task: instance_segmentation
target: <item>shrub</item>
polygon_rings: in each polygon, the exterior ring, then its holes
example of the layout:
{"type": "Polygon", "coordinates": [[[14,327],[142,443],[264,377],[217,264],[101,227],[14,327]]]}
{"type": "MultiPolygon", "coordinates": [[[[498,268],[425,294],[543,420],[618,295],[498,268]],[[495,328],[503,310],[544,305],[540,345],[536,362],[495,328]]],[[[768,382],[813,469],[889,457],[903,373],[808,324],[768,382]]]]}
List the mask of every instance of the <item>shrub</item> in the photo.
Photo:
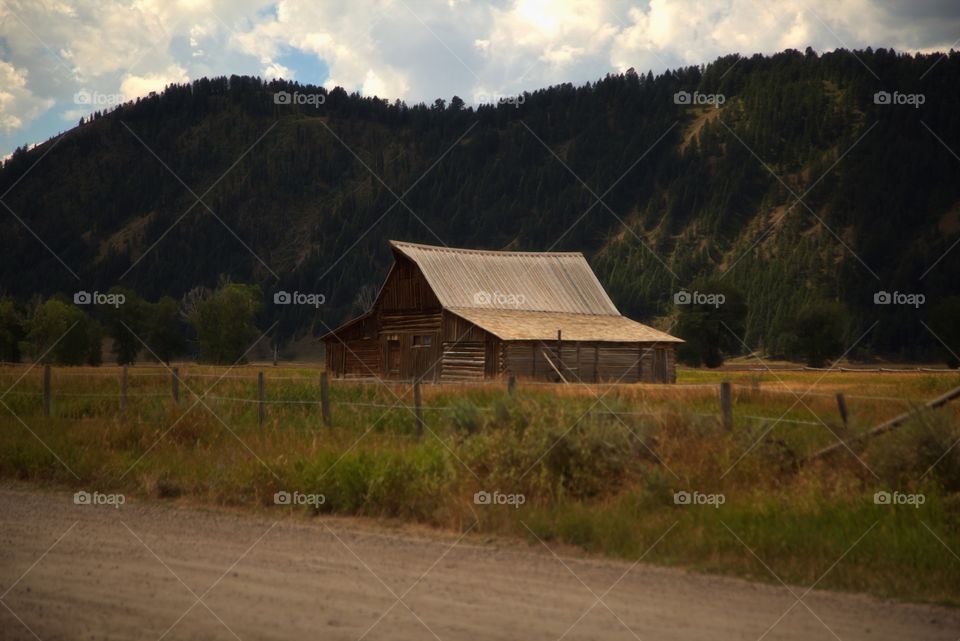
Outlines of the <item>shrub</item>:
{"type": "Polygon", "coordinates": [[[454,426],[459,430],[468,434],[478,433],[483,425],[483,420],[480,409],[471,400],[464,398],[457,398],[451,405],[451,416],[454,426]]]}
{"type": "Polygon", "coordinates": [[[960,437],[960,427],[948,410],[920,413],[902,426],[878,438],[870,447],[868,454],[870,467],[891,487],[901,487],[915,483],[926,477],[936,480],[949,492],[960,492],[960,447],[955,447],[960,437]]]}

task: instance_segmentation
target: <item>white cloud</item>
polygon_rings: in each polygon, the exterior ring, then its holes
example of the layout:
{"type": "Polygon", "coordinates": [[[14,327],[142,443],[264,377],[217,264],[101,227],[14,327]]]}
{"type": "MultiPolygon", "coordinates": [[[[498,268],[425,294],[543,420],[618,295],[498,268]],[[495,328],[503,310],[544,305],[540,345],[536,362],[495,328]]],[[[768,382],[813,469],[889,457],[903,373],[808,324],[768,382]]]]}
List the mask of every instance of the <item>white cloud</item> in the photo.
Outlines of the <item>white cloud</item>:
{"type": "Polygon", "coordinates": [[[381,48],[371,32],[371,16],[377,15],[377,2],[361,0],[348,4],[316,3],[297,0],[281,0],[277,5],[276,16],[268,15],[260,19],[249,31],[233,34],[230,43],[240,51],[258,59],[265,69],[275,72],[279,67],[278,58],[285,49],[292,48],[311,54],[326,64],[329,69],[329,79],[324,83],[329,89],[339,84],[350,90],[359,90],[365,94],[392,97],[406,97],[409,87],[405,73],[386,59],[381,48]]]}
{"type": "Polygon", "coordinates": [[[159,92],[169,84],[187,82],[189,78],[184,68],[175,65],[162,72],[139,75],[126,75],[120,85],[120,94],[125,101],[149,94],[151,92],[159,92]]]}
{"type": "Polygon", "coordinates": [[[391,98],[399,94],[405,93],[407,88],[403,81],[393,78],[386,80],[371,69],[368,70],[361,88],[363,95],[391,98]]]}
{"type": "Polygon", "coordinates": [[[89,109],[81,109],[68,109],[60,114],[61,119],[65,121],[74,123],[78,122],[80,118],[87,116],[92,111],[89,109]]]}
{"type": "Polygon", "coordinates": [[[33,119],[49,109],[54,103],[54,99],[35,96],[28,87],[28,71],[24,69],[18,69],[5,61],[0,61],[0,132],[8,133],[13,132],[21,128],[25,122],[33,119]]]}
{"type": "Polygon", "coordinates": [[[287,67],[281,64],[274,62],[270,62],[264,69],[263,76],[268,79],[280,79],[291,80],[295,78],[295,73],[287,67]]]}
{"type": "Polygon", "coordinates": [[[162,89],[164,85],[213,75],[246,74],[307,80],[325,77],[303,66],[311,59],[328,71],[324,84],[370,95],[431,103],[436,97],[515,94],[558,82],[580,83],[634,66],[638,71],[707,63],[727,53],[771,53],[785,48],[894,47],[900,50],[928,50],[949,47],[960,32],[960,5],[942,0],[916,0],[908,5],[892,0],[783,0],[773,4],[760,0],[450,0],[163,0],[58,0],[52,3],[0,3],[0,142],[25,129],[55,104],[64,116],[74,116],[73,94],[80,89],[131,98],[162,89]]]}

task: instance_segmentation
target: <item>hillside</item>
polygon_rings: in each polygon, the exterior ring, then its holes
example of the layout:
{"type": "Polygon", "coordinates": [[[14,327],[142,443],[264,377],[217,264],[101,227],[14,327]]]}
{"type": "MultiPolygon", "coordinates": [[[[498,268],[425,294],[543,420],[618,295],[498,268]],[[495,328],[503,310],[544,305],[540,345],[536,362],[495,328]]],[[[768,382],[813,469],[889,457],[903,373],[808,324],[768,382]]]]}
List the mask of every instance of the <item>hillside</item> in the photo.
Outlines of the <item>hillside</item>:
{"type": "Polygon", "coordinates": [[[19,149],[0,171],[1,217],[0,294],[20,299],[123,285],[150,299],[214,285],[223,278],[261,284],[268,297],[277,289],[325,294],[322,308],[268,305],[262,328],[279,318],[282,338],[322,332],[368,304],[390,265],[387,238],[479,248],[583,250],[622,313],[646,321],[664,323],[673,310],[673,292],[717,277],[743,293],[747,306],[746,343],[776,352],[783,330],[804,303],[821,299],[841,301],[849,310],[847,345],[880,320],[856,352],[921,357],[939,346],[922,324],[938,301],[959,293],[960,249],[948,251],[960,238],[960,157],[960,94],[960,54],[911,56],[869,50],[823,54],[788,51],[773,56],[725,57],[705,67],[680,69],[657,76],[627,72],[583,86],[559,85],[496,106],[462,107],[459,100],[412,106],[312,87],[245,77],[204,79],[116,108],[30,150],[19,149]],[[922,307],[874,306],[875,291],[924,293],[922,307]],[[874,103],[877,91],[923,96],[923,105],[874,103]],[[320,104],[274,104],[277,91],[311,93],[320,104]],[[677,91],[699,96],[721,94],[723,105],[677,104],[677,91]]]}

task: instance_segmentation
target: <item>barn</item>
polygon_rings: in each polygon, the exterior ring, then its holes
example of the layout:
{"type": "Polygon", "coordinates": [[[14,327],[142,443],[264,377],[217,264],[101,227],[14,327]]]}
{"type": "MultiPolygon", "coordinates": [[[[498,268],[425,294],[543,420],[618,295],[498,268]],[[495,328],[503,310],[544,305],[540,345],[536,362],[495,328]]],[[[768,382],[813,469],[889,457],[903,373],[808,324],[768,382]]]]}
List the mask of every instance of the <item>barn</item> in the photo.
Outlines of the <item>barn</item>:
{"type": "Polygon", "coordinates": [[[390,241],[395,261],[370,310],[324,335],[326,367],[332,376],[434,381],[465,381],[508,376],[524,379],[576,382],[675,382],[675,345],[682,340],[620,315],[581,252],[522,252],[463,249],[390,241]]]}

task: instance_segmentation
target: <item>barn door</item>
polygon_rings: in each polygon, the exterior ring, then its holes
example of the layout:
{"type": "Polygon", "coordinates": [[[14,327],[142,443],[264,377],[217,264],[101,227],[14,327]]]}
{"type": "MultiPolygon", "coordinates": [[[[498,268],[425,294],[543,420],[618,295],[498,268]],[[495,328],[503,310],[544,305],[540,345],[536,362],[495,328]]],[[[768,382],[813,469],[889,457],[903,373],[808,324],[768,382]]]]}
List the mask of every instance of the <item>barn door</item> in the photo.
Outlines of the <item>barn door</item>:
{"type": "Polygon", "coordinates": [[[391,338],[387,340],[387,348],[386,352],[387,362],[387,366],[386,370],[389,378],[400,378],[400,367],[401,351],[399,338],[391,338]]]}
{"type": "Polygon", "coordinates": [[[654,351],[654,381],[658,383],[667,383],[667,377],[666,350],[662,348],[656,348],[654,351]]]}
{"type": "Polygon", "coordinates": [[[418,379],[431,379],[435,380],[438,376],[438,363],[440,352],[439,331],[427,334],[416,334],[411,336],[411,348],[409,353],[412,360],[412,372],[414,377],[418,379]]]}

